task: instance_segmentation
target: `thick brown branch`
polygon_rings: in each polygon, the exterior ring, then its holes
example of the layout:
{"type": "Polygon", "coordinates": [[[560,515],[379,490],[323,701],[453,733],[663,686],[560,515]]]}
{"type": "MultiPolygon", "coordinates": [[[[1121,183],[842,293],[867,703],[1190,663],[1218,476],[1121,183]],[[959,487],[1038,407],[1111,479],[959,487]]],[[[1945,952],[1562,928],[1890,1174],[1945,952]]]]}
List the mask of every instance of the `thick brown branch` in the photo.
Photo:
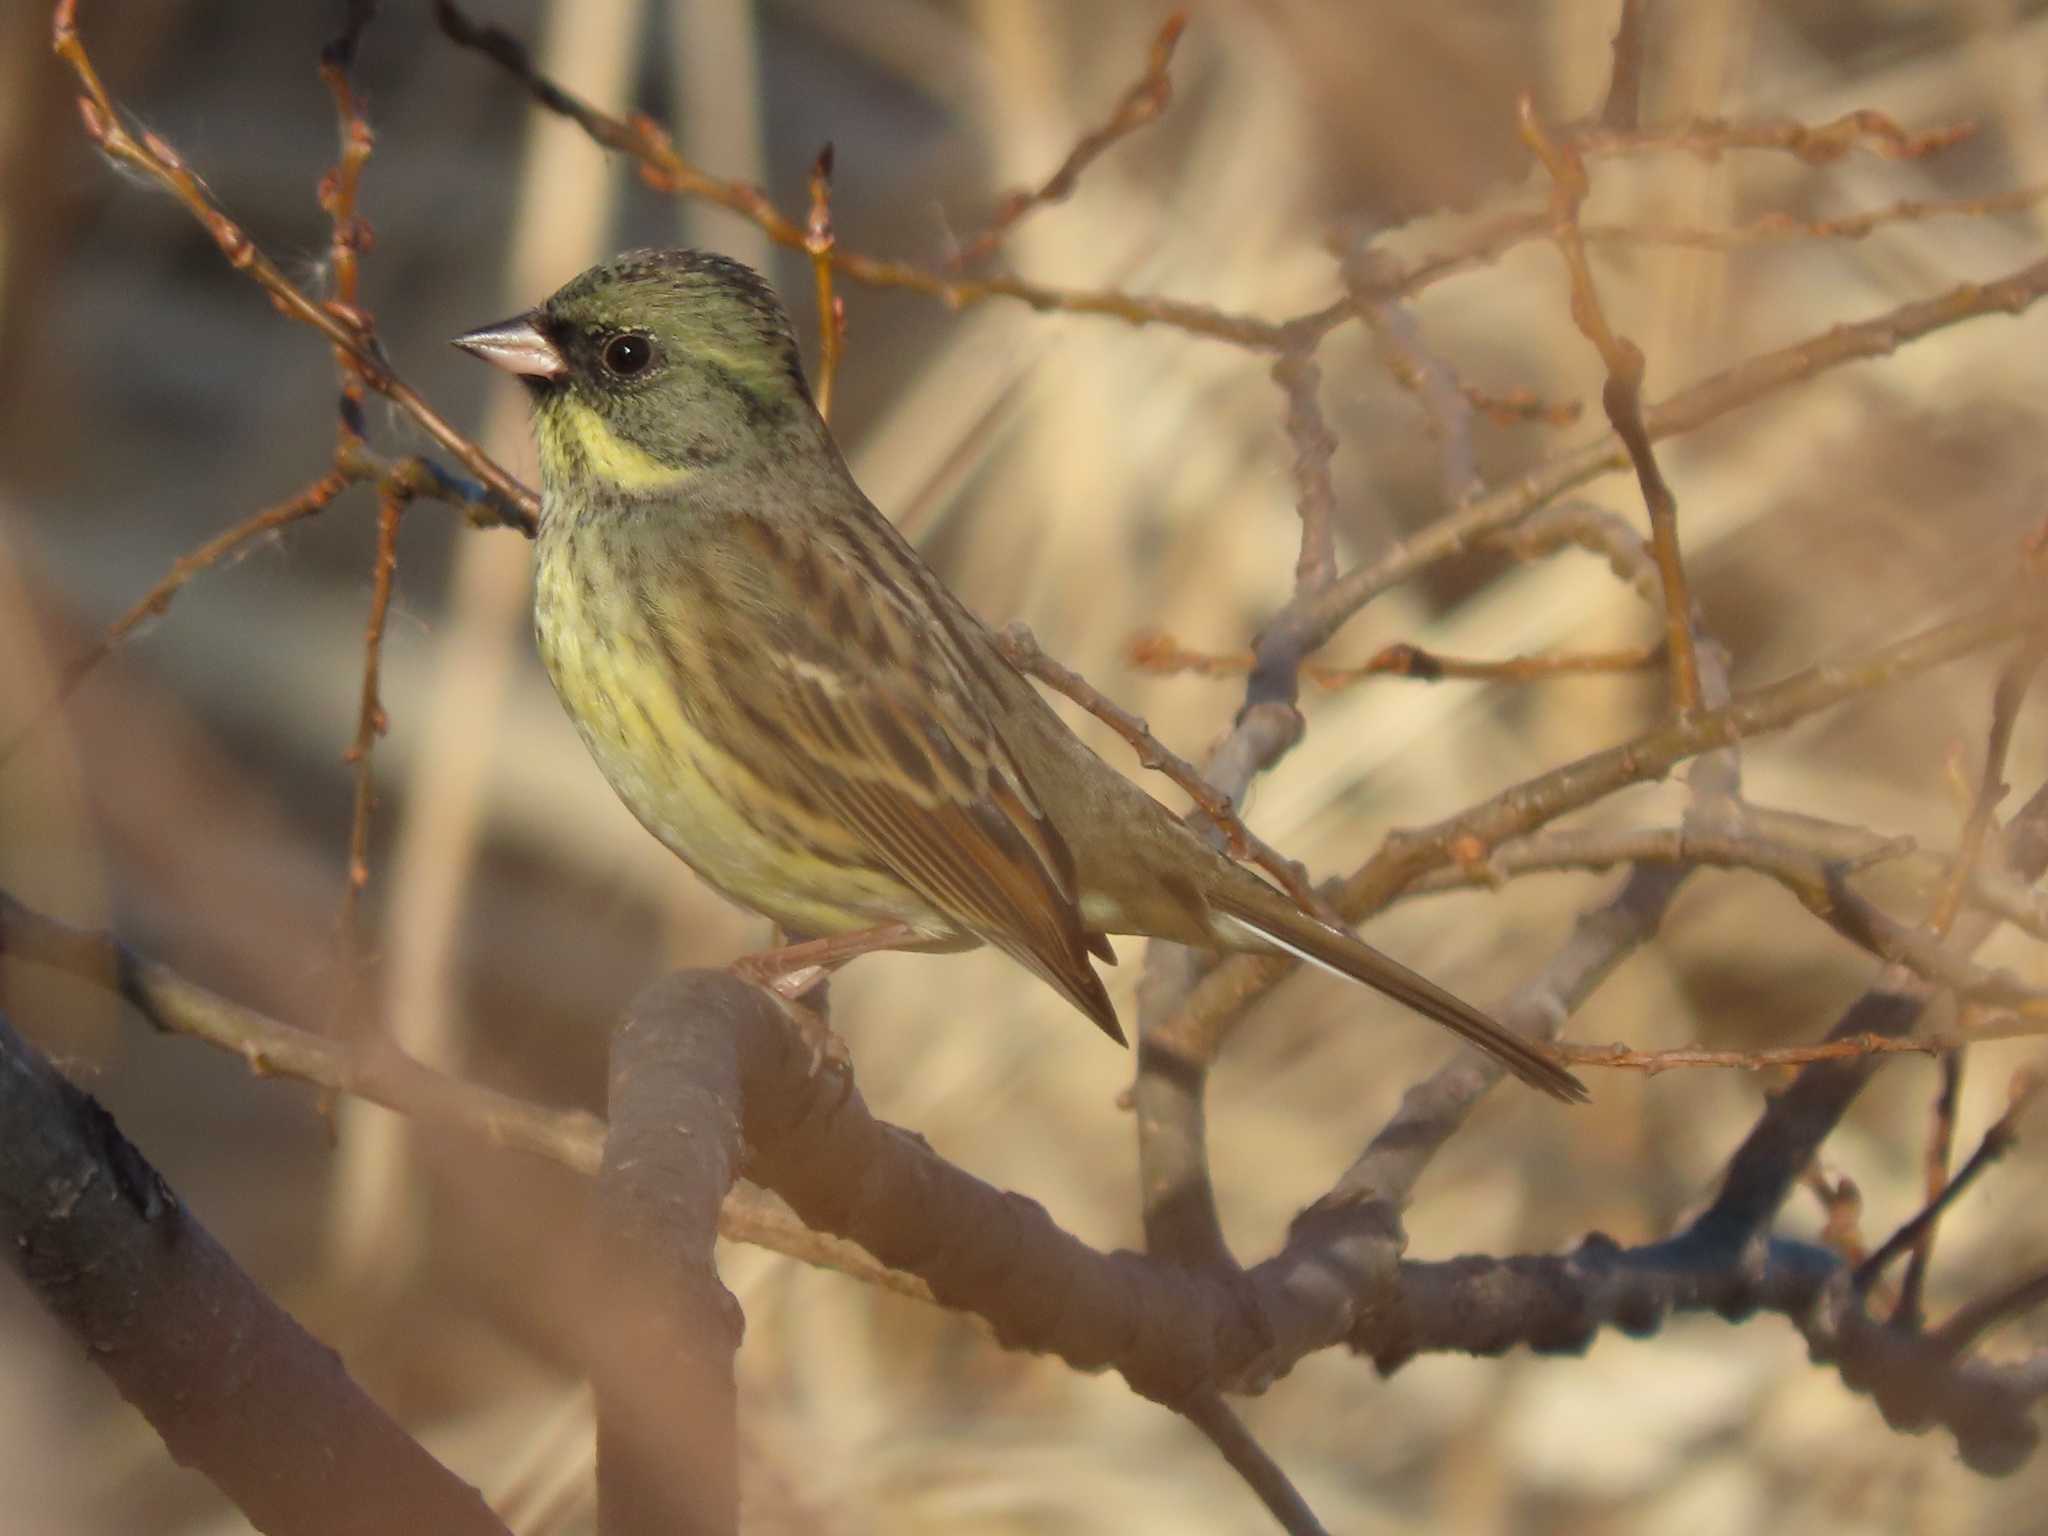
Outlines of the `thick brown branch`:
{"type": "MultiPolygon", "coordinates": [[[[601,1162],[604,1124],[591,1114],[540,1106],[441,1074],[390,1046],[385,1032],[375,1032],[361,1049],[329,1036],[284,1024],[196,985],[162,963],[139,956],[109,934],[56,923],[0,892],[0,958],[45,965],[120,995],[157,1029],[198,1040],[230,1053],[255,1075],[286,1077],[373,1102],[426,1123],[449,1126],[493,1145],[547,1158],[580,1173],[595,1174],[601,1162]]],[[[842,1242],[807,1230],[764,1202],[736,1197],[721,1214],[721,1231],[731,1238],[789,1254],[815,1266],[836,1269],[897,1293],[929,1301],[928,1289],[909,1277],[893,1274],[842,1242]]]]}
{"type": "Polygon", "coordinates": [[[337,1353],[308,1334],[231,1259],[100,1105],[65,1079],[0,1016],[0,1249],[31,1291],[158,1434],[174,1458],[210,1478],[257,1529],[309,1536],[352,1536],[369,1529],[447,1532],[452,1536],[504,1536],[505,1529],[474,1490],[437,1463],[348,1376],[337,1353]]]}

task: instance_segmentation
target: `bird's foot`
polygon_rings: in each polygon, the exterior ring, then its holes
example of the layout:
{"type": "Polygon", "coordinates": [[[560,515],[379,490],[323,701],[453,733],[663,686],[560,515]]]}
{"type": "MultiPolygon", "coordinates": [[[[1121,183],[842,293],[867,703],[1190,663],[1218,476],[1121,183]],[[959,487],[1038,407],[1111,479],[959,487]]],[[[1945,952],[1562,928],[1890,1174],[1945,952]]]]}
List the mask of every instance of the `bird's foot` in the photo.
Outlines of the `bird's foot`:
{"type": "Polygon", "coordinates": [[[743,957],[733,963],[732,969],[740,978],[769,991],[787,1004],[797,1001],[841,966],[861,955],[882,950],[916,948],[930,940],[909,924],[894,922],[845,933],[805,940],[743,957]]]}
{"type": "Polygon", "coordinates": [[[823,1013],[795,1001],[785,1001],[784,1010],[796,1026],[798,1034],[809,1054],[806,1074],[814,1079],[828,1073],[842,1085],[842,1095],[851,1082],[852,1060],[845,1040],[834,1030],[823,1013]]]}
{"type": "Polygon", "coordinates": [[[795,1024],[810,1054],[808,1074],[814,1078],[829,1070],[844,1083],[851,1083],[851,1059],[844,1041],[831,1027],[823,1009],[804,1005],[803,998],[817,990],[838,967],[861,955],[879,950],[915,947],[922,935],[905,923],[891,923],[847,933],[809,939],[739,958],[730,968],[737,977],[775,996],[795,1024]]]}

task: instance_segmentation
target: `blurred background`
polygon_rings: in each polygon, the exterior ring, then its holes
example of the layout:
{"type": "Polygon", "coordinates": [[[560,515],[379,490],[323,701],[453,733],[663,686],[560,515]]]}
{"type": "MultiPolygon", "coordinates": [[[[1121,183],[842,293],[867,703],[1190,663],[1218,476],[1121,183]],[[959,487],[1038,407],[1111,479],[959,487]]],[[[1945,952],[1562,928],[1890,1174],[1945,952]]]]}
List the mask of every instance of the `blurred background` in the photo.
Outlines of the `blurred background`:
{"type": "MultiPolygon", "coordinates": [[[[1261,357],[1163,329],[846,288],[834,425],[875,498],[976,609],[1043,642],[1195,758],[1227,727],[1240,695],[1228,682],[1132,669],[1136,631],[1218,651],[1246,645],[1290,589],[1298,528],[1279,395],[1261,357]]],[[[27,719],[67,660],[207,535],[292,492],[325,465],[337,389],[328,348],[283,320],[170,199],[96,160],[47,46],[47,7],[0,0],[0,737],[27,719]]],[[[579,1304],[582,1185],[557,1169],[257,1079],[24,966],[0,972],[12,1019],[82,1079],[200,1216],[359,1377],[524,1531],[588,1529],[590,1422],[564,1315],[579,1304]]],[[[530,654],[526,548],[422,503],[406,519],[383,693],[367,918],[373,1006],[435,1063],[550,1103],[598,1105],[609,1022],[643,984],[677,963],[720,963],[768,938],[704,890],[636,826],[589,765],[530,654]]],[[[330,1023],[375,505],[366,491],[195,581],[0,771],[0,884],[30,905],[106,925],[189,976],[294,1023],[330,1023]]],[[[1967,1473],[1947,1437],[1887,1432],[1869,1402],[1814,1366],[1782,1320],[1678,1320],[1647,1341],[1607,1335],[1581,1360],[1423,1358],[1384,1383],[1354,1359],[1318,1356],[1245,1408],[1253,1427],[1333,1530],[2005,1532],[2042,1529],[2048,1457],[1997,1483],[1967,1473]]],[[[1041,282],[1130,288],[1280,319],[1339,293],[1331,237],[1355,241],[1423,212],[1539,207],[1512,125],[1519,91],[1554,122],[1598,109],[1617,7],[1213,0],[1192,6],[1165,119],[1111,151],[1065,203],[1018,227],[996,261],[1041,282]]],[[[1044,178],[1140,73],[1165,9],[1078,0],[475,0],[589,100],[670,124],[683,151],[803,208],[804,175],[820,145],[837,144],[834,218],[847,246],[934,266],[987,221],[1002,192],[1044,178]]],[[[955,1318],[744,1248],[722,1256],[748,1320],[741,1375],[750,1529],[843,1532],[1260,1532],[1267,1518],[1193,1432],[1118,1381],[1000,1352],[955,1318]]],[[[1978,602],[2044,513],[2039,310],[1954,329],[1826,376],[1665,446],[1690,568],[1739,689],[1850,654],[1978,602]]],[[[434,32],[429,7],[392,2],[367,34],[356,74],[376,132],[362,296],[397,367],[451,420],[530,478],[518,395],[445,341],[631,244],[706,243],[764,266],[816,336],[807,264],[718,212],[648,191],[510,81],[434,32]]],[[[1784,114],[1815,124],[1863,106],[1914,129],[1974,121],[1973,139],[1936,159],[1600,161],[1587,217],[1728,227],[1775,210],[1807,219],[2048,182],[2048,7],[2016,0],[1706,0],[1652,8],[1645,119],[1784,114]]],[[[1131,1068],[1046,989],[989,955],[874,958],[834,984],[835,1016],[875,1109],[1102,1246],[1140,1239],[1129,1117],[1114,1106],[1131,1068]]],[[[1308,691],[1304,745],[1259,785],[1252,824],[1320,876],[1355,867],[1388,830],[1444,815],[1655,723],[1655,675],[1308,691]]],[[[1437,1162],[1408,1221],[1416,1256],[1555,1249],[1599,1228],[1625,1242],[1660,1235],[1711,1194],[1721,1162],[1774,1085],[1728,1073],[1594,1074],[1591,1108],[1565,1115],[1530,1093],[1500,1092],[1437,1162]]],[[[340,5],[86,3],[82,30],[116,98],[182,152],[265,250],[310,285],[326,254],[315,184],[336,156],[319,49],[340,5]]],[[[1643,345],[1650,397],[1760,352],[2039,259],[2042,209],[1898,224],[1863,240],[1595,253],[1615,325],[1643,345]]],[[[1234,1040],[1213,1081],[1215,1171],[1227,1230],[1247,1259],[1269,1249],[1440,1058],[1439,1035],[1356,991],[1297,977],[1234,1040]]],[[[1569,1026],[1576,1038],[1753,1048],[1816,1038],[1877,968],[1765,880],[1701,872],[1637,954],[1569,1026]]],[[[0,1520],[10,1532],[241,1529],[12,1282],[0,1282],[0,1520]]],[[[1753,745],[1744,754],[1758,801],[1951,846],[1981,756],[1991,672],[1966,663],[1753,745]]],[[[1655,618],[1603,563],[1475,553],[1376,600],[1330,648],[1356,660],[1396,639],[1460,656],[1629,646],[1655,638],[1655,618]]],[[[1426,343],[1470,384],[1585,402],[1577,425],[1478,428],[1490,484],[1600,431],[1598,362],[1568,317],[1554,251],[1537,243],[1428,292],[1414,309],[1426,343]]],[[[1348,564],[1444,512],[1417,406],[1353,325],[1325,346],[1325,390],[1348,564]]],[[[1495,891],[1407,900],[1368,936],[1476,1001],[1525,983],[1617,876],[1535,876],[1495,891]]],[[[2040,1163],[2024,1146],[1944,1223],[1931,1297],[1939,1312],[2048,1261],[2040,1163]]],[[[1826,1152],[1858,1182],[1873,1241],[1917,1204],[1935,1070],[1919,1059],[1887,1069],[1826,1152]]],[[[1973,1054],[1960,1129],[1965,1149],[2000,1108],[2024,1044],[1973,1054]]],[[[1645,786],[1593,811],[1588,824],[1666,824],[1682,785],[1645,786]]],[[[2048,759],[2035,713],[2006,776],[2030,794],[2048,759]]],[[[1441,212],[1384,240],[1409,258],[1465,227],[1441,212]]],[[[2040,985],[2038,949],[2003,936],[1983,956],[2040,985]]],[[[1632,479],[1589,488],[1594,503],[1642,523],[1632,479]]],[[[391,453],[424,443],[377,406],[372,438],[391,453]]],[[[1110,981],[1128,1018],[1140,946],[1110,981]]]]}

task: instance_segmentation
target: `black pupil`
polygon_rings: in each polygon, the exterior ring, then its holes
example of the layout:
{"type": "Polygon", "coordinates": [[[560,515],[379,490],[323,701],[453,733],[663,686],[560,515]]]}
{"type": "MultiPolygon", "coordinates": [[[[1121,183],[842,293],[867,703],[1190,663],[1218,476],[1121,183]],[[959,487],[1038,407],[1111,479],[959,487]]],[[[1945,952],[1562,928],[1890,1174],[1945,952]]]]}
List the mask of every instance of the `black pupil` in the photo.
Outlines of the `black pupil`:
{"type": "Polygon", "coordinates": [[[606,345],[603,356],[606,365],[614,374],[625,375],[635,374],[645,368],[651,360],[651,346],[645,338],[635,335],[623,335],[615,338],[606,345]]]}

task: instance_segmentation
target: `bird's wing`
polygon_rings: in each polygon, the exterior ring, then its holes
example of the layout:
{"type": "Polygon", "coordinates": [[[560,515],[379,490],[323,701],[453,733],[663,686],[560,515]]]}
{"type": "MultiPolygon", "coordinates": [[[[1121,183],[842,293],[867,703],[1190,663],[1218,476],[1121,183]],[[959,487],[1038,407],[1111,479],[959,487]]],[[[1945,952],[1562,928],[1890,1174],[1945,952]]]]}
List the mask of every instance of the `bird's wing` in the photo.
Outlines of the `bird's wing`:
{"type": "Polygon", "coordinates": [[[748,576],[753,598],[722,609],[746,650],[750,677],[770,679],[754,698],[723,689],[724,705],[741,717],[719,743],[765,783],[789,785],[843,826],[869,855],[961,927],[1008,952],[1051,983],[1113,1038],[1123,1039],[1113,1008],[1087,956],[1108,946],[1086,932],[1080,916],[1074,859],[974,690],[998,687],[986,669],[1008,665],[965,627],[973,624],[891,529],[879,540],[798,539],[762,520],[746,519],[735,537],[757,546],[748,576]]]}

